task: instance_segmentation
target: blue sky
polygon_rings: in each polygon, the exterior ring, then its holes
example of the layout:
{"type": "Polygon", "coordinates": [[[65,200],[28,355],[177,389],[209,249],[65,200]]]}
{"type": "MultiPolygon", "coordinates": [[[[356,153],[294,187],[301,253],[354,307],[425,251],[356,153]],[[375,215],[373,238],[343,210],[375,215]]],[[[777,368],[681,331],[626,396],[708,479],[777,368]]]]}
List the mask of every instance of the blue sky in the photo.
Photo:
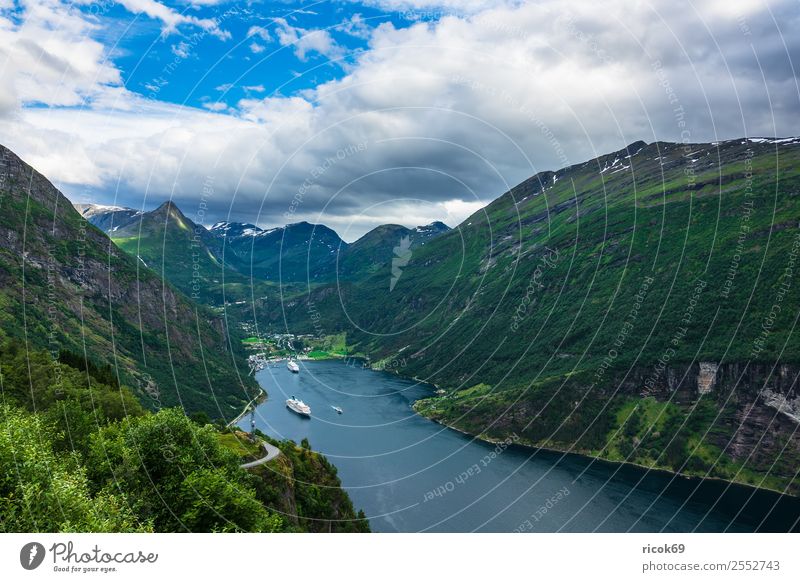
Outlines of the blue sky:
{"type": "Polygon", "coordinates": [[[397,12],[386,12],[362,5],[323,1],[303,3],[291,2],[229,3],[192,9],[185,4],[170,2],[164,4],[202,19],[215,19],[231,38],[222,39],[201,29],[164,37],[159,21],[140,17],[131,22],[129,12],[117,5],[106,16],[115,23],[106,42],[113,45],[126,87],[146,95],[156,94],[159,99],[185,105],[220,109],[225,105],[234,106],[240,99],[266,95],[291,95],[343,75],[356,53],[367,48],[367,38],[346,32],[354,16],[365,26],[376,26],[383,22],[390,22],[398,28],[412,24],[397,12]],[[327,54],[311,50],[299,56],[293,45],[282,45],[278,39],[279,32],[289,27],[322,31],[317,35],[329,35],[340,49],[327,54]]]}
{"type": "Polygon", "coordinates": [[[439,219],[454,227],[504,191],[538,172],[585,161],[638,140],[707,142],[744,136],[783,136],[800,134],[800,90],[795,63],[800,62],[800,14],[795,0],[703,0],[677,11],[671,0],[568,2],[561,0],[384,0],[296,2],[211,0],[0,0],[0,140],[41,171],[74,200],[150,209],[171,198],[190,216],[203,203],[207,221],[240,220],[267,228],[298,220],[328,224],[349,241],[382,223],[416,226],[439,219]],[[673,111],[678,105],[683,111],[681,124],[673,111]]]}

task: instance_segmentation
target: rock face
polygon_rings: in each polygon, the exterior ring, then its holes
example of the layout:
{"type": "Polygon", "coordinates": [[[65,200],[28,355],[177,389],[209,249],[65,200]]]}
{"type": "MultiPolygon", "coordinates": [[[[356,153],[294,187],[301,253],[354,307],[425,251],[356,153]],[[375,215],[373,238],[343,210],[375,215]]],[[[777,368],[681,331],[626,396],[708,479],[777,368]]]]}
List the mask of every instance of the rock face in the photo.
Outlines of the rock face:
{"type": "Polygon", "coordinates": [[[88,223],[47,179],[1,145],[0,148],[0,301],[4,306],[0,339],[15,340],[33,348],[46,349],[57,356],[59,350],[70,350],[114,367],[123,383],[128,385],[150,409],[180,405],[190,411],[203,410],[213,416],[234,416],[257,388],[253,380],[238,375],[221,320],[191,303],[189,299],[114,245],[105,234],[88,223]]]}
{"type": "Polygon", "coordinates": [[[698,394],[701,395],[709,393],[714,387],[716,380],[716,376],[718,368],[718,364],[711,362],[700,362],[700,368],[697,380],[698,394]]]}
{"type": "Polygon", "coordinates": [[[794,422],[800,425],[800,396],[794,394],[791,398],[786,395],[773,392],[766,388],[761,395],[764,404],[774,409],[783,414],[794,422]]]}
{"type": "MultiPolygon", "coordinates": [[[[793,459],[800,459],[800,391],[797,386],[800,375],[800,366],[787,364],[776,366],[759,363],[718,364],[708,361],[687,366],[676,365],[667,369],[652,395],[660,400],[692,404],[698,398],[713,398],[722,411],[719,422],[725,429],[710,431],[707,438],[737,461],[746,461],[749,466],[770,473],[785,472],[790,479],[798,468],[793,459]]],[[[642,369],[630,374],[632,378],[621,383],[621,391],[628,394],[638,393],[637,387],[647,378],[650,371],[642,369]]]]}

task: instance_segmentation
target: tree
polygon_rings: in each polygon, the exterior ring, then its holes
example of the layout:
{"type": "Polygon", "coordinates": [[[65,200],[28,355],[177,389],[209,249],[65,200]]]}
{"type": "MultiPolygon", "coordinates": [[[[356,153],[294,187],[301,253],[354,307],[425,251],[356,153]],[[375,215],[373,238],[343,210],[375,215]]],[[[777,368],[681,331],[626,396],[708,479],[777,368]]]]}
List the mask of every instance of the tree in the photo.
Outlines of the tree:
{"type": "Polygon", "coordinates": [[[274,531],[280,528],[282,519],[272,514],[257,501],[247,475],[239,466],[238,456],[220,445],[214,429],[208,425],[200,427],[183,414],[180,409],[166,409],[155,414],[126,419],[103,428],[93,436],[88,461],[90,476],[98,488],[118,488],[125,492],[141,519],[152,519],[157,531],[274,531]]]}
{"type": "Polygon", "coordinates": [[[66,532],[71,531],[94,532],[141,532],[152,531],[151,524],[138,520],[127,504],[124,496],[111,494],[104,491],[92,496],[86,474],[76,454],[55,454],[50,435],[54,434],[54,427],[46,423],[37,415],[4,405],[0,407],[0,532],[66,532]]]}

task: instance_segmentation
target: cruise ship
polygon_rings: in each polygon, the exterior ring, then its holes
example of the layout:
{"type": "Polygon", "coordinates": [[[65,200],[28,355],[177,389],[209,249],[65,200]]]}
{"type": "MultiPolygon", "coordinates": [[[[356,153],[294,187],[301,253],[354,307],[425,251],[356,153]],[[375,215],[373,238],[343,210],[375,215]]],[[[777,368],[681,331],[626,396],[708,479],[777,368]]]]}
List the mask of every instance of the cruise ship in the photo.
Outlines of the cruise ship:
{"type": "Polygon", "coordinates": [[[311,411],[310,407],[301,400],[297,399],[293,396],[291,398],[286,400],[286,406],[291,410],[299,415],[309,417],[311,416],[311,411]]]}
{"type": "Polygon", "coordinates": [[[299,373],[300,369],[298,365],[294,360],[290,359],[289,359],[287,363],[287,368],[293,373],[299,373]]]}

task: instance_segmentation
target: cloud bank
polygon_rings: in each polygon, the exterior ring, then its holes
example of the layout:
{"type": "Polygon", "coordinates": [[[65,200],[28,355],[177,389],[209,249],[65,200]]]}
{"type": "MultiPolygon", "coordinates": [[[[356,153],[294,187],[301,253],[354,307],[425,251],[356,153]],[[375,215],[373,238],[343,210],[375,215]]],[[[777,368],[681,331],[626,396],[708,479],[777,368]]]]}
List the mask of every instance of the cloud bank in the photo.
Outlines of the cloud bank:
{"type": "MultiPolygon", "coordinates": [[[[232,42],[260,45],[250,58],[269,59],[275,50],[292,50],[300,62],[314,57],[308,75],[327,58],[338,62],[344,74],[294,95],[262,94],[255,90],[230,108],[214,105],[205,111],[147,99],[122,87],[121,74],[93,36],[97,24],[83,14],[52,0],[28,5],[22,23],[0,17],[0,127],[4,141],[71,193],[144,208],[171,197],[190,215],[210,177],[215,187],[208,219],[238,219],[268,227],[299,220],[326,223],[352,239],[379,223],[421,224],[442,219],[452,227],[481,206],[535,172],[576,163],[636,141],[710,141],[741,136],[800,135],[800,94],[794,63],[800,63],[800,13],[793,0],[766,3],[716,0],[680,7],[666,0],[632,3],[619,0],[571,5],[553,0],[525,4],[475,2],[456,13],[447,5],[413,1],[382,3],[386,10],[402,10],[411,19],[408,26],[368,25],[353,14],[328,29],[302,28],[280,18],[232,42]],[[353,22],[369,47],[355,55],[347,55],[335,35],[353,33],[353,22]]],[[[146,11],[153,2],[137,0],[131,11],[146,11]]],[[[170,27],[170,13],[150,12],[170,27]]]]}

